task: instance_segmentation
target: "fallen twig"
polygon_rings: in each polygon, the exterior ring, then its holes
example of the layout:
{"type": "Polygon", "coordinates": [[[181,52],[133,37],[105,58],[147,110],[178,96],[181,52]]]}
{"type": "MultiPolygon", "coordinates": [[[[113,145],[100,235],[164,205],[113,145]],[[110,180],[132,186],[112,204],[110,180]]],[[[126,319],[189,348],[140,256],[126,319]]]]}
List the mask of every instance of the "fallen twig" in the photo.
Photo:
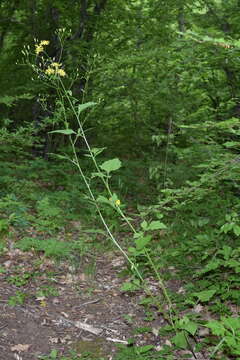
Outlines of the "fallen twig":
{"type": "Polygon", "coordinates": [[[106,340],[109,341],[113,341],[111,342],[126,344],[127,346],[128,342],[128,341],[117,339],[107,337],[106,340]]]}

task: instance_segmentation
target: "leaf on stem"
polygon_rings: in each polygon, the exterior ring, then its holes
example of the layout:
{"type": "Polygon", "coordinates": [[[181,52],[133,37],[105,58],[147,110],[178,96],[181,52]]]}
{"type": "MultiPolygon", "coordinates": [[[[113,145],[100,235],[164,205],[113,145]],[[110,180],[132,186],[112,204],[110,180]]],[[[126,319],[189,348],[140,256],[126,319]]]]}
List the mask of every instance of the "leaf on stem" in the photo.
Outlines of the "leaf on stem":
{"type": "Polygon", "coordinates": [[[108,173],[110,173],[112,171],[118,170],[121,166],[121,162],[118,158],[114,158],[116,159],[113,159],[106,161],[101,165],[100,164],[100,168],[108,173]]]}
{"type": "Polygon", "coordinates": [[[93,102],[90,102],[86,103],[78,105],[78,116],[79,116],[81,112],[88,108],[96,105],[98,103],[93,102]]]}
{"type": "Polygon", "coordinates": [[[61,130],[57,130],[49,132],[50,133],[58,133],[66,135],[70,135],[75,134],[77,133],[71,129],[65,129],[61,130]]]}
{"type": "Polygon", "coordinates": [[[151,240],[152,239],[151,235],[146,235],[148,236],[144,236],[136,239],[135,241],[136,245],[136,249],[139,250],[143,249],[151,240]]]}

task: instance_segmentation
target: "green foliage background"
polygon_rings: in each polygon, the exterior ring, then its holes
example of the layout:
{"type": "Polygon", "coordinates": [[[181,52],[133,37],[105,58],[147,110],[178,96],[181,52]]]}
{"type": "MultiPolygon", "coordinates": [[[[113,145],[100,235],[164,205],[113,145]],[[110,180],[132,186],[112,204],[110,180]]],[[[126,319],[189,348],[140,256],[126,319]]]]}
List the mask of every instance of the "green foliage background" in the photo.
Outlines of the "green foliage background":
{"type": "MultiPolygon", "coordinates": [[[[0,6],[0,169],[0,234],[3,238],[12,226],[23,232],[31,224],[40,233],[38,241],[42,239],[44,233],[50,236],[48,245],[35,244],[37,249],[51,255],[56,249],[57,240],[55,236],[67,223],[81,217],[93,227],[99,225],[94,212],[84,197],[84,185],[68,164],[61,164],[50,153],[71,153],[65,135],[51,132],[63,126],[62,109],[52,90],[38,78],[34,78],[30,68],[23,63],[23,50],[34,51],[34,41],[49,40],[48,55],[61,61],[68,76],[64,80],[69,85],[71,76],[76,78],[71,90],[80,103],[94,101],[99,104],[84,113],[89,141],[92,147],[106,147],[109,155],[122,159],[123,165],[117,178],[112,180],[114,186],[127,200],[127,206],[137,208],[151,220],[155,216],[163,217],[168,229],[163,235],[156,234],[151,251],[155,255],[165,249],[163,258],[156,256],[155,262],[159,269],[167,268],[170,263],[177,267],[180,275],[189,279],[187,306],[203,300],[210,292],[213,299],[212,311],[223,312],[228,301],[240,305],[237,293],[239,266],[240,233],[239,210],[240,180],[239,170],[240,100],[240,79],[239,2],[234,0],[167,0],[71,0],[67,1],[31,0],[2,0],[0,6]],[[59,28],[66,28],[68,33],[65,40],[63,55],[56,33],[59,28]],[[189,267],[198,279],[198,293],[189,275],[189,267]],[[44,110],[39,103],[44,100],[46,105],[44,110]],[[227,282],[223,271],[230,275],[227,282]]],[[[82,249],[78,241],[70,246],[64,243],[58,247],[57,256],[82,249]]],[[[84,156],[85,146],[79,141],[76,146],[84,167],[92,171],[84,156]]],[[[18,243],[22,249],[30,249],[34,244],[28,236],[18,243]]],[[[119,231],[118,223],[111,211],[106,210],[114,230],[119,231]]],[[[77,125],[69,114],[70,127],[76,131],[77,125]]],[[[140,258],[142,271],[148,272],[146,263],[140,258]]],[[[239,354],[239,349],[234,345],[231,355],[239,354]]],[[[102,187],[95,178],[96,192],[102,187]]]]}

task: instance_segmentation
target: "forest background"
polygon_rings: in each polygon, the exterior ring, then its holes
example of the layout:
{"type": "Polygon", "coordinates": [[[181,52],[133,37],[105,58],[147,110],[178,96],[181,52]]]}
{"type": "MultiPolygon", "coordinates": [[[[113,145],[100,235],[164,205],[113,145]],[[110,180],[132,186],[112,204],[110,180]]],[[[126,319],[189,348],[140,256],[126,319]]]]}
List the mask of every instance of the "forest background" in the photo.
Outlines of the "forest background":
{"type": "MultiPolygon", "coordinates": [[[[25,250],[35,248],[49,256],[63,257],[80,250],[72,245],[71,238],[62,248],[54,238],[70,222],[80,220],[89,233],[102,232],[97,211],[86,196],[85,185],[74,166],[56,155],[73,156],[67,135],[56,131],[65,128],[63,113],[55,90],[49,86],[42,75],[33,71],[41,62],[41,54],[36,54],[36,45],[45,40],[50,42],[45,48],[48,58],[60,63],[66,75],[61,80],[80,104],[91,102],[97,103],[82,112],[80,117],[92,149],[101,149],[99,157],[101,163],[113,158],[121,160],[122,165],[111,180],[111,184],[122,206],[143,229],[147,221],[162,220],[161,226],[153,230],[151,240],[146,245],[155,265],[166,281],[172,277],[181,279],[185,287],[184,294],[170,294],[171,301],[182,309],[201,303],[208,306],[213,318],[208,324],[213,336],[207,339],[205,345],[212,347],[212,357],[217,356],[218,344],[222,351],[220,358],[239,358],[240,354],[239,288],[240,256],[239,186],[240,80],[239,1],[205,0],[127,0],[22,0],[2,1],[0,5],[0,125],[0,210],[1,252],[6,251],[6,237],[19,234],[15,246],[25,250]],[[39,234],[33,239],[25,235],[29,228],[34,228],[39,234]],[[65,29],[64,46],[59,42],[58,29],[65,29]],[[26,57],[30,53],[33,67],[27,66],[26,57]]],[[[120,236],[124,249],[131,245],[124,221],[119,220],[118,212],[104,203],[103,210],[111,230],[120,236]]],[[[80,136],[74,145],[80,162],[91,178],[93,167],[88,161],[86,145],[80,136]]],[[[191,336],[198,332],[196,327],[189,329],[184,322],[180,323],[177,318],[174,331],[178,330],[175,345],[183,348],[188,346],[184,339],[186,331],[191,336]]],[[[142,276],[149,276],[149,259],[139,250],[128,255],[137,263],[142,276]]],[[[98,176],[90,180],[96,194],[107,196],[98,176]]],[[[67,116],[69,128],[76,132],[79,126],[70,111],[67,116]]],[[[139,284],[134,279],[124,290],[135,291],[139,284]]],[[[190,317],[193,324],[207,323],[190,317]]],[[[107,240],[101,239],[101,246],[109,246],[107,240]]],[[[100,244],[92,243],[95,248],[101,249],[100,244]]]]}

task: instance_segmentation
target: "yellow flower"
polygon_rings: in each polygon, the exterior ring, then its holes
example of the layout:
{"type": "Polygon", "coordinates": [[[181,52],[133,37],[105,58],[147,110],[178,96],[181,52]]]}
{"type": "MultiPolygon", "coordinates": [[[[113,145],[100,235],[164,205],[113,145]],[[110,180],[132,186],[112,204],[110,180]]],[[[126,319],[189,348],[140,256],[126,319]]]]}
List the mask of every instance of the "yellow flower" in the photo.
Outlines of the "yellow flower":
{"type": "Polygon", "coordinates": [[[35,47],[35,52],[37,55],[42,52],[44,51],[44,49],[42,45],[40,45],[36,44],[35,47]]]}
{"type": "Polygon", "coordinates": [[[58,75],[63,77],[66,76],[66,72],[62,69],[56,69],[56,72],[58,75]]]}
{"type": "Polygon", "coordinates": [[[120,200],[118,199],[115,201],[115,205],[118,206],[121,204],[120,200]]]}
{"type": "Polygon", "coordinates": [[[50,41],[48,40],[43,40],[40,42],[40,46],[49,45],[50,41]]]}
{"type": "Polygon", "coordinates": [[[44,46],[49,45],[50,42],[47,40],[42,40],[39,44],[35,44],[35,53],[38,55],[42,52],[44,51],[44,46]]]}
{"type": "Polygon", "coordinates": [[[50,65],[53,67],[57,69],[61,66],[63,65],[57,62],[54,62],[50,65]]]}
{"type": "Polygon", "coordinates": [[[40,303],[41,308],[42,307],[46,307],[47,305],[46,301],[45,300],[41,300],[40,303]]]}
{"type": "Polygon", "coordinates": [[[53,68],[49,67],[45,70],[45,72],[47,75],[51,75],[55,74],[55,70],[53,68]]]}

